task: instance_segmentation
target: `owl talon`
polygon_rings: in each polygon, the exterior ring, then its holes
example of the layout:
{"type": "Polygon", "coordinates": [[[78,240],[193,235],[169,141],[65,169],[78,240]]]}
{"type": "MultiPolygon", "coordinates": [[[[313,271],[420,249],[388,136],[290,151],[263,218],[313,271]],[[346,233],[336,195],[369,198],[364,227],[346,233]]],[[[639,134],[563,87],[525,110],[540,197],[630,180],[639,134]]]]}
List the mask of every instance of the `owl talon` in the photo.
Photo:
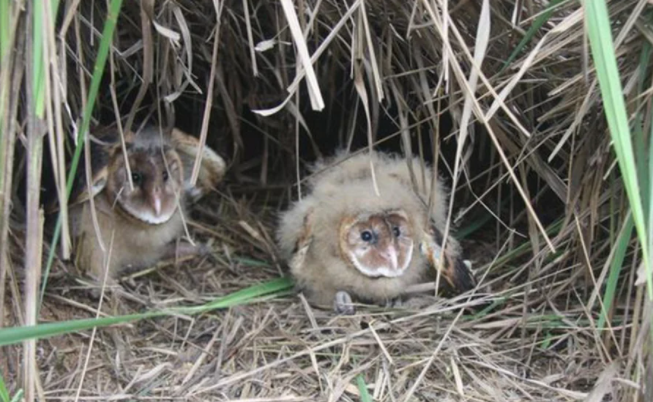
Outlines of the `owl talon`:
{"type": "Polygon", "coordinates": [[[355,312],[355,308],[351,296],[345,291],[338,291],[335,296],[334,301],[334,311],[339,314],[346,315],[353,315],[355,312]]]}
{"type": "Polygon", "coordinates": [[[211,251],[210,247],[208,245],[202,244],[193,245],[188,243],[180,243],[173,247],[168,248],[163,256],[163,259],[182,259],[186,257],[200,257],[209,255],[211,251]]]}
{"type": "Polygon", "coordinates": [[[400,308],[402,305],[403,307],[403,301],[401,297],[394,297],[396,298],[387,299],[385,304],[385,308],[400,308]]]}
{"type": "Polygon", "coordinates": [[[449,271],[449,275],[453,283],[454,288],[461,293],[474,289],[476,286],[476,280],[471,269],[471,261],[458,258],[453,261],[453,265],[449,271]]]}

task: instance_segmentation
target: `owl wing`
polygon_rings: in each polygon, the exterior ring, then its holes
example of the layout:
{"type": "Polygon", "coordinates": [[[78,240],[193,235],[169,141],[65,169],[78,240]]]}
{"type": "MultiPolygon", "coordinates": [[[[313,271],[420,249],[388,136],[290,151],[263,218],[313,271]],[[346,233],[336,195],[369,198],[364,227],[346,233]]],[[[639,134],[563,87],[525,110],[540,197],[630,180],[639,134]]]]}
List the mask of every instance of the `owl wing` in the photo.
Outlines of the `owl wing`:
{"type": "Polygon", "coordinates": [[[184,174],[184,183],[185,191],[193,201],[197,201],[202,197],[210,190],[216,187],[218,183],[222,180],[226,170],[226,164],[223,158],[207,146],[202,147],[198,139],[177,129],[173,129],[171,135],[174,146],[182,161],[184,174]],[[194,186],[190,184],[191,178],[196,157],[201,148],[202,158],[197,182],[194,186]]]}
{"type": "Polygon", "coordinates": [[[313,241],[313,236],[311,220],[312,216],[312,212],[310,209],[304,216],[303,222],[298,234],[297,240],[290,259],[289,258],[288,264],[292,272],[297,272],[302,269],[309,249],[313,241]]]}
{"type": "Polygon", "coordinates": [[[443,235],[432,223],[427,231],[424,235],[420,245],[420,251],[434,271],[440,268],[440,273],[450,287],[455,291],[461,293],[476,288],[476,281],[474,276],[470,269],[462,259],[452,251],[452,247],[449,244],[444,251],[442,249],[443,235]],[[440,265],[440,259],[444,257],[444,261],[440,265]]]}
{"type": "MultiPolygon", "coordinates": [[[[100,193],[105,187],[107,182],[109,171],[109,162],[112,152],[115,152],[117,146],[113,139],[104,136],[99,139],[92,139],[90,142],[90,150],[91,156],[90,161],[91,179],[90,188],[88,187],[86,179],[86,163],[83,151],[81,155],[69,198],[68,205],[71,206],[83,203],[100,193]]],[[[58,198],[52,197],[51,201],[47,204],[45,209],[47,214],[54,213],[59,211],[59,205],[58,198]]],[[[67,175],[70,171],[70,167],[66,171],[67,175]]]]}

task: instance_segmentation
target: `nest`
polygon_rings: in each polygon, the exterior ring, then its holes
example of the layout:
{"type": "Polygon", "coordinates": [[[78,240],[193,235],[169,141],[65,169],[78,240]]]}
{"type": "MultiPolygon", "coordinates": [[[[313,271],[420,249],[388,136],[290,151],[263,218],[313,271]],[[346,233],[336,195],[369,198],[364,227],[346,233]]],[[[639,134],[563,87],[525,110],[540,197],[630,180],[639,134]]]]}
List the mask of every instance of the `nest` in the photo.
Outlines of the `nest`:
{"type": "MultiPolygon", "coordinates": [[[[278,213],[301,194],[307,165],[340,149],[363,153],[370,148],[416,156],[433,166],[453,189],[452,222],[481,283],[475,294],[445,299],[426,291],[394,310],[362,306],[354,317],[345,317],[312,308],[301,295],[288,291],[257,299],[254,303],[194,315],[176,314],[37,340],[36,364],[28,365],[29,347],[8,346],[0,350],[0,373],[12,395],[20,390],[50,400],[100,400],[399,401],[648,400],[645,379],[651,377],[647,328],[652,312],[643,286],[635,286],[642,253],[629,216],[628,200],[614,156],[593,60],[584,33],[583,9],[577,2],[513,1],[449,1],[361,1],[201,2],[188,0],[144,1],[122,3],[91,125],[136,125],[149,120],[197,135],[230,162],[226,181],[194,209],[189,225],[192,239],[212,248],[209,257],[163,262],[123,278],[121,287],[108,292],[101,306],[68,263],[55,258],[42,299],[26,290],[32,268],[49,251],[30,248],[26,239],[36,232],[29,217],[45,197],[28,177],[32,168],[43,164],[43,180],[61,180],[53,166],[69,161],[86,107],[89,86],[109,8],[105,2],[65,2],[44,31],[58,34],[48,45],[50,57],[46,117],[34,117],[30,110],[39,100],[30,91],[30,41],[15,34],[11,55],[2,61],[2,104],[0,163],[3,167],[0,235],[0,319],[5,327],[166,309],[173,306],[202,304],[286,274],[273,240],[278,213]],[[50,152],[60,140],[63,153],[50,152]]],[[[609,1],[618,64],[628,110],[643,133],[650,132],[650,12],[645,1],[609,1]]],[[[16,32],[30,32],[35,5],[9,7],[16,32]]]]}

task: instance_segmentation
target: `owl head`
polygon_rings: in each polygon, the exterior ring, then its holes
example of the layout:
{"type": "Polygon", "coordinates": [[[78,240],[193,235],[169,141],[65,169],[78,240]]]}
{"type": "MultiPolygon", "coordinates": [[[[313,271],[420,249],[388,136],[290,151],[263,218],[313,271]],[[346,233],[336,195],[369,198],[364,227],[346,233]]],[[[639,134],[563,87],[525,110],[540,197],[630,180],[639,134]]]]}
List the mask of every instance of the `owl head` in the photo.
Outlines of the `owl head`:
{"type": "Polygon", "coordinates": [[[342,256],[361,273],[369,277],[397,277],[402,275],[410,264],[413,252],[414,241],[410,222],[406,213],[401,210],[392,210],[376,213],[363,213],[343,219],[339,229],[340,249],[342,256]]]}
{"type": "Polygon", "coordinates": [[[170,145],[154,138],[146,138],[150,133],[142,132],[143,138],[129,138],[127,145],[127,159],[119,146],[111,157],[107,171],[105,189],[110,201],[129,215],[134,218],[148,224],[161,224],[167,222],[174,214],[178,204],[177,199],[183,184],[182,163],[178,154],[170,145]],[[130,170],[126,169],[128,160],[130,170]]]}

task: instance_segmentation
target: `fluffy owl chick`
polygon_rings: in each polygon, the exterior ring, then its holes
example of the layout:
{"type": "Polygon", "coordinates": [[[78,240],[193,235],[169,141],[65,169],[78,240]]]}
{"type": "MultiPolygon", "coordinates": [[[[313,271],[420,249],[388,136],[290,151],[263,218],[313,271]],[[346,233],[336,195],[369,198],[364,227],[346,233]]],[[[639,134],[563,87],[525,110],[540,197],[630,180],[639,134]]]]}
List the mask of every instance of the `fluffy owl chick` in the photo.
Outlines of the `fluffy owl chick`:
{"type": "Polygon", "coordinates": [[[103,167],[94,173],[91,192],[95,194],[94,201],[97,220],[95,224],[90,201],[86,200],[71,208],[72,229],[76,242],[76,258],[79,266],[87,270],[90,275],[101,280],[106,266],[110,280],[119,269],[130,266],[139,267],[154,263],[168,253],[168,245],[183,233],[182,215],[184,207],[183,186],[184,176],[182,160],[173,146],[155,129],[146,129],[135,135],[126,135],[126,159],[120,145],[115,145],[107,155],[103,167]]]}
{"type": "MultiPolygon", "coordinates": [[[[439,180],[435,181],[433,212],[429,214],[427,205],[428,191],[421,185],[419,191],[413,190],[408,160],[381,153],[365,153],[354,156],[339,155],[314,167],[314,176],[309,182],[310,193],[283,214],[277,233],[280,249],[287,260],[298,287],[314,305],[333,306],[337,312],[353,313],[352,300],[384,304],[400,297],[408,286],[434,278],[440,268],[441,277],[451,290],[461,292],[472,289],[476,283],[468,267],[461,261],[458,243],[450,237],[442,249],[442,234],[446,221],[446,190],[439,180]],[[373,179],[371,165],[375,169],[373,179]]],[[[417,159],[409,163],[416,176],[430,186],[432,174],[429,169],[424,170],[417,159]]]]}

